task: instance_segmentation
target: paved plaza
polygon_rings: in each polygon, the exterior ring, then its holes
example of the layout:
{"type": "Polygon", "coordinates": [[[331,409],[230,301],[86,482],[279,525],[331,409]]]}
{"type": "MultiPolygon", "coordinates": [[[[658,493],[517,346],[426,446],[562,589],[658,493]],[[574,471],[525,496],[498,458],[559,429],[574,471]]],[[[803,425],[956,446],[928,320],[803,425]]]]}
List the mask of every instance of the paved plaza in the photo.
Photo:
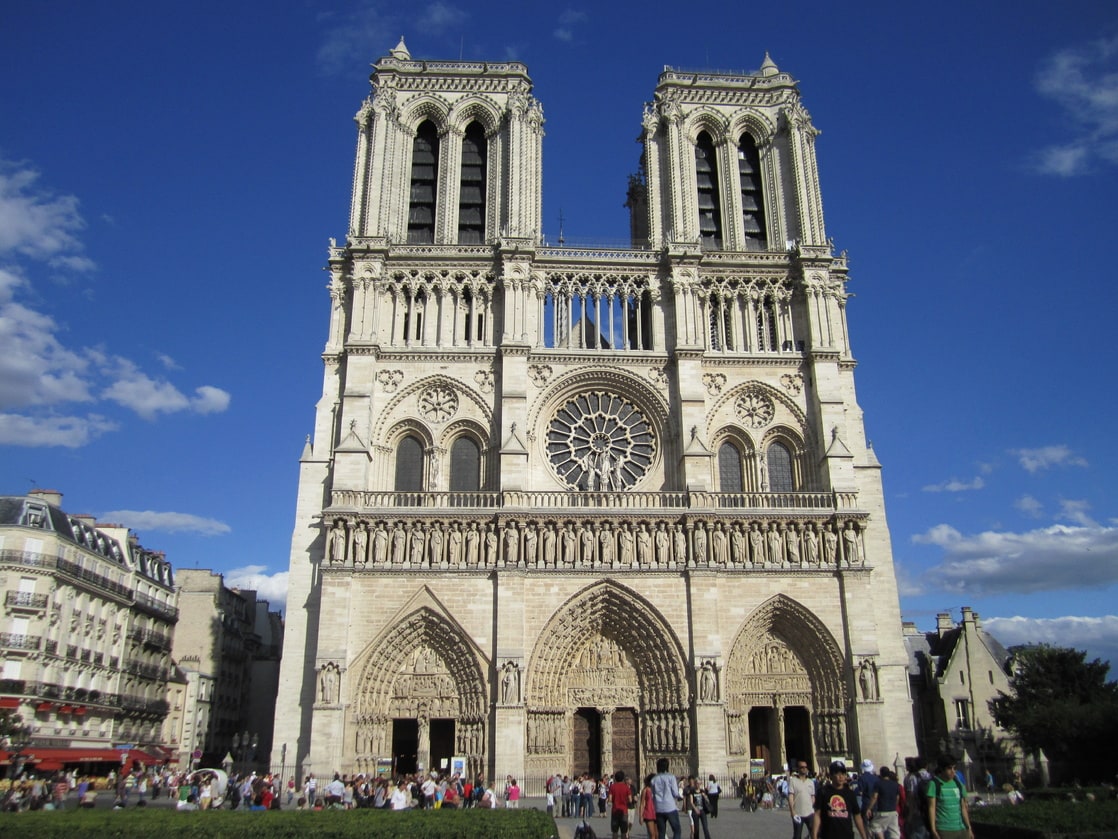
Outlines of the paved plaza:
{"type": "MultiPolygon", "coordinates": [[[[791,817],[787,809],[751,812],[740,808],[737,799],[728,799],[719,809],[719,818],[709,820],[711,839],[791,839],[792,831],[791,817]]],[[[559,830],[557,839],[572,839],[579,820],[574,818],[559,818],[555,820],[559,830]]],[[[609,839],[609,818],[593,817],[590,821],[591,826],[600,839],[609,839]]],[[[643,825],[634,827],[630,834],[631,839],[647,839],[648,834],[643,825]]],[[[522,800],[522,806],[544,808],[543,798],[522,800]]],[[[682,839],[689,839],[690,835],[686,819],[681,817],[682,839]]],[[[700,828],[697,839],[705,839],[700,828]]],[[[667,839],[671,839],[671,831],[669,827],[667,839]]]]}

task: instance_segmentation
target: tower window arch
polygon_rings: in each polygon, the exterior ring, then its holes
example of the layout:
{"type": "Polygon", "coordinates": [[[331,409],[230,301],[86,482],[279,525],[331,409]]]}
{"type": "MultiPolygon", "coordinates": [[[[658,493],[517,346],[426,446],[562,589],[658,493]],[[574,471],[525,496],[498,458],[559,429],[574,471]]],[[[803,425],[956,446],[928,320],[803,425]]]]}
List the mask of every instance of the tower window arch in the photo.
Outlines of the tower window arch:
{"type": "Polygon", "coordinates": [[[423,446],[419,439],[412,435],[408,435],[401,439],[397,446],[396,453],[394,488],[396,492],[418,492],[423,490],[424,462],[423,446]]]}
{"type": "Polygon", "coordinates": [[[438,176],[439,139],[436,127],[430,120],[426,120],[418,127],[413,145],[407,242],[412,243],[434,243],[436,201],[438,176]]]}
{"type": "Polygon", "coordinates": [[[456,439],[452,445],[450,455],[450,473],[449,488],[451,492],[475,492],[480,490],[481,480],[481,465],[480,448],[475,440],[467,436],[463,436],[456,439]]]}
{"type": "Polygon", "coordinates": [[[718,450],[719,490],[724,493],[740,493],[744,492],[743,479],[743,463],[741,453],[737,446],[729,442],[724,442],[718,450]]]}
{"type": "Polygon", "coordinates": [[[769,492],[791,492],[796,490],[792,453],[784,443],[779,441],[774,441],[769,446],[766,454],[769,482],[769,492]]]}
{"type": "Polygon", "coordinates": [[[759,151],[755,139],[748,133],[743,133],[738,144],[738,163],[744,235],[744,250],[763,250],[767,248],[767,237],[759,151]]]}
{"type": "Polygon", "coordinates": [[[695,145],[697,201],[699,216],[699,229],[701,244],[705,247],[720,249],[722,245],[722,230],[718,170],[716,151],[710,135],[704,131],[698,135],[695,145]]]}
{"type": "Polygon", "coordinates": [[[462,143],[461,173],[458,215],[458,243],[463,244],[479,244],[484,242],[486,209],[487,144],[484,127],[477,122],[473,122],[466,128],[462,143]]]}

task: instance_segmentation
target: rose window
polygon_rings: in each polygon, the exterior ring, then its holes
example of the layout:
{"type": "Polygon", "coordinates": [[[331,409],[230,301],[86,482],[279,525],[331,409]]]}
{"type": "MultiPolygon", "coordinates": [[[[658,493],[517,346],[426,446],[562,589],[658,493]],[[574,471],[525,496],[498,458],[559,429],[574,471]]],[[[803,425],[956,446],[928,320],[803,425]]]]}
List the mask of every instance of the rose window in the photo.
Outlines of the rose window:
{"type": "Polygon", "coordinates": [[[772,422],[775,412],[773,401],[766,395],[756,391],[750,391],[739,396],[735,401],[734,406],[737,414],[750,428],[759,429],[772,422]]]}
{"type": "Polygon", "coordinates": [[[546,445],[549,461],[560,478],[572,488],[587,490],[623,490],[633,486],[648,473],[655,453],[655,440],[649,423],[633,404],[620,396],[600,391],[577,395],[560,408],[548,426],[546,445]]]}

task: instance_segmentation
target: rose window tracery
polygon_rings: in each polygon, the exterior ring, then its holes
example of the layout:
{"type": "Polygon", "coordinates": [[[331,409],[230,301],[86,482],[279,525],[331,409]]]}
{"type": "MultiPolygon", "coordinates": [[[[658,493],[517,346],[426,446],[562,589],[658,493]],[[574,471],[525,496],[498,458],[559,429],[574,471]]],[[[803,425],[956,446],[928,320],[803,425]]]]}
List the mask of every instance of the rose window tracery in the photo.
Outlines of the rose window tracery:
{"type": "Polygon", "coordinates": [[[633,486],[648,473],[655,454],[655,439],[649,422],[631,402],[617,395],[599,391],[577,395],[560,408],[548,426],[547,445],[548,459],[558,476],[571,487],[586,490],[623,490],[633,486]]]}
{"type": "Polygon", "coordinates": [[[454,390],[445,386],[435,386],[427,389],[420,397],[419,402],[420,410],[426,419],[433,422],[444,422],[456,413],[459,405],[458,397],[454,390]]]}
{"type": "Polygon", "coordinates": [[[771,422],[775,414],[774,404],[768,396],[758,391],[749,391],[737,397],[734,404],[735,410],[739,418],[743,420],[749,427],[756,429],[762,428],[771,422]]]}

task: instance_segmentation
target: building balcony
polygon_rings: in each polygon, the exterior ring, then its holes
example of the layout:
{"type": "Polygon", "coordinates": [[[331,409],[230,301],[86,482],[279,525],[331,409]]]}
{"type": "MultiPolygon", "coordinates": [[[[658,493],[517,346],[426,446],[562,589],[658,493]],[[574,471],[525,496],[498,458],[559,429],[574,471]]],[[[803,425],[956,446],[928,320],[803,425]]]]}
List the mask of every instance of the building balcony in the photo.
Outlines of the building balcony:
{"type": "Polygon", "coordinates": [[[13,650],[36,651],[40,649],[42,641],[41,636],[36,636],[21,634],[4,632],[0,634],[0,648],[4,648],[13,650]]]}
{"type": "Polygon", "coordinates": [[[40,594],[31,592],[15,591],[7,591],[5,595],[5,606],[12,609],[34,611],[42,611],[46,609],[50,597],[46,594],[40,594]]]}
{"type": "Polygon", "coordinates": [[[177,608],[168,604],[163,603],[145,594],[137,593],[134,596],[134,604],[136,608],[154,617],[171,622],[177,622],[179,613],[177,608]]]}
{"type": "Polygon", "coordinates": [[[558,491],[450,492],[409,492],[336,490],[331,493],[331,505],[325,513],[361,512],[369,510],[390,508],[428,511],[440,509],[517,512],[528,509],[561,512],[579,510],[626,510],[651,512],[733,510],[737,512],[805,512],[829,514],[857,511],[857,492],[764,492],[726,493],[695,491],[660,492],[558,491]]]}

